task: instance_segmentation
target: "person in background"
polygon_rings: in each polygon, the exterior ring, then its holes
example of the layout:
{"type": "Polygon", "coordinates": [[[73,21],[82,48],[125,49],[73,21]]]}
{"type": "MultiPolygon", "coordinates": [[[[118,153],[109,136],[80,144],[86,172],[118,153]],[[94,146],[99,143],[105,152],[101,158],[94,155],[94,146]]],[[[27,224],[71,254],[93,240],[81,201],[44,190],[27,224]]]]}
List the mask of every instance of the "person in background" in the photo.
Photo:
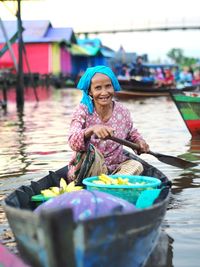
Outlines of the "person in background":
{"type": "Polygon", "coordinates": [[[198,69],[194,71],[192,83],[194,85],[199,85],[200,83],[200,69],[199,71],[198,69]]]}
{"type": "Polygon", "coordinates": [[[192,83],[193,77],[192,73],[191,73],[189,68],[188,66],[184,66],[182,71],[180,73],[180,78],[179,82],[185,86],[190,86],[192,83]]]}
{"type": "Polygon", "coordinates": [[[172,70],[174,76],[175,84],[177,85],[179,83],[180,79],[180,71],[179,66],[175,66],[172,70]]]}
{"type": "Polygon", "coordinates": [[[118,75],[116,75],[118,80],[129,80],[130,78],[129,70],[130,72],[130,70],[127,64],[123,64],[120,71],[118,75]]]}
{"type": "Polygon", "coordinates": [[[149,76],[148,69],[143,66],[143,60],[141,56],[138,56],[136,60],[136,62],[137,63],[133,64],[133,68],[130,71],[130,76],[140,76],[142,77],[147,76],[147,77],[149,76]]]}
{"type": "Polygon", "coordinates": [[[164,70],[164,75],[165,73],[164,78],[164,86],[171,88],[174,88],[176,86],[174,76],[171,69],[168,68],[164,70]]]}
{"type": "Polygon", "coordinates": [[[157,86],[158,87],[162,87],[164,83],[164,77],[165,77],[163,73],[163,70],[161,68],[157,68],[155,72],[155,77],[154,75],[155,79],[155,83],[157,86]]]}
{"type": "Polygon", "coordinates": [[[142,173],[143,167],[139,161],[131,159],[123,153],[123,146],[120,144],[108,139],[109,136],[114,136],[134,142],[139,145],[139,149],[138,153],[145,153],[149,151],[149,146],[135,127],[128,109],[123,105],[113,99],[115,92],[120,90],[120,85],[114,73],[109,67],[103,66],[97,66],[95,67],[88,68],[81,78],[78,83],[77,88],[83,91],[83,97],[80,103],[74,112],[71,122],[68,140],[69,145],[74,152],[74,154],[69,162],[68,181],[76,180],[76,184],[80,184],[80,179],[87,177],[99,175],[102,173],[109,174],[134,174],[138,175],[142,173]]]}

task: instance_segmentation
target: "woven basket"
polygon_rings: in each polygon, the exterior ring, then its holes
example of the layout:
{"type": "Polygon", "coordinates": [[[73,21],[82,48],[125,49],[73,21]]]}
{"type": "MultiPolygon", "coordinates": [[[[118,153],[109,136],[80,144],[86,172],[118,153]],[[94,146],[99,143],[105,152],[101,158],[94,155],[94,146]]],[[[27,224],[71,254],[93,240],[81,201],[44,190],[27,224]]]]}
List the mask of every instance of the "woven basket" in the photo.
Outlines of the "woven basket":
{"type": "Polygon", "coordinates": [[[127,185],[109,185],[105,184],[105,185],[101,184],[97,184],[93,183],[94,180],[98,180],[98,176],[91,177],[83,179],[83,184],[87,186],[87,190],[97,190],[111,194],[118,197],[126,200],[134,204],[135,204],[141,192],[148,189],[149,190],[157,188],[160,186],[161,182],[159,179],[152,177],[144,176],[140,176],[120,175],[110,175],[108,176],[115,179],[119,177],[123,178],[128,178],[130,183],[143,182],[145,182],[145,184],[127,185]]]}

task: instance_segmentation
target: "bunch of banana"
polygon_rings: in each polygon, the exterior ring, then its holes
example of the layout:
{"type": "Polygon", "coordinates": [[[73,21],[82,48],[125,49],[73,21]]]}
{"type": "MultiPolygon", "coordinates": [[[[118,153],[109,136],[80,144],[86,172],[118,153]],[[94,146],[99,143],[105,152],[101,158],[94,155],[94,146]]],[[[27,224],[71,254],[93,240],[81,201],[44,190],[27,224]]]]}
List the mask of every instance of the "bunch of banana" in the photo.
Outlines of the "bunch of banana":
{"type": "Polygon", "coordinates": [[[57,196],[66,192],[70,192],[77,191],[83,189],[83,187],[81,186],[75,186],[75,185],[74,181],[73,181],[67,185],[66,180],[65,182],[64,178],[61,178],[60,183],[60,187],[51,187],[48,189],[41,190],[41,194],[46,197],[53,197],[57,196]]]}
{"type": "Polygon", "coordinates": [[[122,178],[120,177],[116,178],[112,178],[105,174],[100,174],[102,175],[98,176],[99,180],[94,180],[93,183],[97,184],[101,184],[106,185],[104,184],[111,185],[131,185],[133,184],[129,182],[128,178],[122,178]]]}

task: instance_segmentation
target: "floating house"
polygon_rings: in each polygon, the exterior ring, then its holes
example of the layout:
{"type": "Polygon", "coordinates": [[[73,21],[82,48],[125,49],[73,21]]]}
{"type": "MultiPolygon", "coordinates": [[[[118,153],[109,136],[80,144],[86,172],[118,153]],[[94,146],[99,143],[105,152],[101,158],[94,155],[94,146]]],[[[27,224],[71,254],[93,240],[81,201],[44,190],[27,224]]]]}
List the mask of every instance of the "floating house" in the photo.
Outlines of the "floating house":
{"type": "MultiPolygon", "coordinates": [[[[50,22],[45,20],[40,21],[22,21],[23,29],[23,39],[24,43],[23,64],[24,73],[54,74],[56,75],[60,74],[67,75],[67,74],[76,75],[83,71],[88,67],[100,64],[104,64],[109,65],[109,59],[114,56],[114,51],[102,45],[100,39],[77,39],[72,28],[54,28],[50,22]]],[[[0,58],[0,68],[15,67],[9,49],[0,58]]],[[[9,39],[11,39],[17,31],[17,21],[3,21],[4,26],[9,39]]],[[[16,42],[12,44],[12,49],[17,62],[18,60],[18,43],[16,42]]],[[[5,37],[2,31],[0,29],[0,52],[5,45],[5,37]]]]}

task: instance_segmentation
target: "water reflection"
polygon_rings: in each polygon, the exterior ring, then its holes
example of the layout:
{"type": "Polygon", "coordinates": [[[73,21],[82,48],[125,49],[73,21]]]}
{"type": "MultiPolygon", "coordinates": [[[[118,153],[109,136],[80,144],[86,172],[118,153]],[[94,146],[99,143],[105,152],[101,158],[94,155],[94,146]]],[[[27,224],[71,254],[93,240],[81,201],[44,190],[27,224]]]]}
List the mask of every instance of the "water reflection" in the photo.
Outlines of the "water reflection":
{"type": "Polygon", "coordinates": [[[18,111],[17,116],[18,114],[18,130],[17,128],[18,136],[18,151],[19,153],[18,158],[21,162],[20,167],[21,165],[20,173],[23,174],[25,173],[27,168],[30,164],[30,161],[28,161],[28,156],[26,152],[26,145],[27,147],[26,141],[26,137],[25,135],[26,129],[24,121],[24,115],[23,111],[18,111]]]}
{"type": "MultiPolygon", "coordinates": [[[[79,102],[82,94],[77,90],[59,90],[40,88],[38,89],[39,103],[36,102],[33,90],[26,90],[25,105],[24,112],[17,112],[13,92],[9,90],[8,97],[9,100],[8,105],[7,114],[0,113],[0,133],[1,137],[0,152],[0,180],[1,194],[4,195],[10,192],[15,188],[30,181],[42,177],[49,171],[58,169],[66,165],[71,156],[72,152],[67,144],[67,136],[72,113],[79,102]]],[[[196,267],[199,263],[199,253],[197,253],[197,240],[200,234],[200,196],[199,192],[200,178],[200,170],[199,166],[190,169],[184,170],[159,162],[157,159],[149,155],[141,155],[141,157],[165,173],[173,183],[171,200],[163,226],[166,236],[163,242],[164,251],[157,252],[154,256],[154,262],[156,265],[148,265],[154,267],[161,267],[166,266],[173,267],[196,267]],[[157,265],[159,259],[155,258],[160,255],[160,265],[157,265]],[[194,264],[191,264],[191,256],[192,255],[194,264]],[[181,251],[184,252],[181,256],[181,251]]],[[[192,139],[181,118],[173,102],[168,97],[160,97],[162,98],[131,99],[126,102],[122,101],[130,110],[136,126],[150,145],[153,151],[178,157],[200,163],[200,139],[192,139]]],[[[0,230],[9,227],[3,223],[0,230]]]]}
{"type": "Polygon", "coordinates": [[[173,267],[173,244],[174,240],[163,230],[159,238],[157,246],[156,246],[146,264],[145,267],[173,267]]]}
{"type": "Polygon", "coordinates": [[[192,138],[190,141],[190,148],[188,150],[191,154],[191,152],[194,153],[198,153],[198,154],[200,158],[200,135],[199,138],[195,137],[197,138],[192,138]]]}
{"type": "Polygon", "coordinates": [[[181,158],[191,161],[196,161],[200,160],[200,135],[199,137],[191,138],[191,139],[188,143],[187,147],[188,147],[186,152],[180,155],[181,158]]]}
{"type": "MultiPolygon", "coordinates": [[[[183,170],[183,171],[179,173],[178,177],[174,178],[173,181],[173,185],[172,191],[174,194],[179,193],[183,190],[189,188],[199,188],[200,186],[199,180],[200,176],[200,171],[199,164],[198,166],[187,170],[183,170]]],[[[200,136],[198,140],[198,138],[191,139],[189,143],[188,142],[188,147],[187,152],[179,156],[182,158],[192,161],[199,161],[200,159],[200,136]]]]}

